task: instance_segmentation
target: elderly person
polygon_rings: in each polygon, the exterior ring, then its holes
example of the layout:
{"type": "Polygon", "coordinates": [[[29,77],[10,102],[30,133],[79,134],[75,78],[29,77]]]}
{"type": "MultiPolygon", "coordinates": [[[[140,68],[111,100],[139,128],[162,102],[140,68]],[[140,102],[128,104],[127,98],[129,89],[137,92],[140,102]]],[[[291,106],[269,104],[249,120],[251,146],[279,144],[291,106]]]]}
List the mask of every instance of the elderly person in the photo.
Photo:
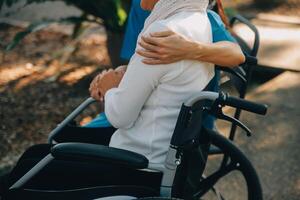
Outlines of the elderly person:
{"type": "MultiPolygon", "coordinates": [[[[213,44],[209,43],[201,43],[189,40],[185,37],[170,30],[162,32],[153,33],[149,36],[145,36],[141,37],[140,45],[145,49],[143,50],[138,50],[137,53],[144,57],[143,62],[146,64],[154,65],[161,64],[169,64],[177,61],[186,59],[197,60],[205,62],[209,62],[217,65],[231,67],[237,66],[245,61],[245,58],[239,46],[235,43],[236,41],[226,29],[225,25],[222,21],[226,21],[222,5],[220,0],[212,3],[212,9],[219,11],[222,17],[222,20],[217,13],[209,9],[208,14],[212,29],[213,44]]],[[[144,25],[145,20],[149,16],[150,12],[142,9],[140,5],[141,0],[133,0],[126,31],[121,57],[126,60],[129,60],[135,52],[137,42],[137,38],[144,25]]],[[[110,127],[112,126],[106,118],[105,113],[102,113],[84,127],[93,128],[88,130],[90,132],[94,132],[97,136],[97,131],[95,128],[104,127],[110,127]]],[[[220,78],[220,74],[217,70],[215,76],[207,89],[213,91],[219,91],[218,82],[220,78]]],[[[95,98],[99,100],[102,98],[98,90],[99,89],[95,82],[97,79],[96,77],[91,85],[91,95],[95,98]]],[[[214,117],[210,116],[206,116],[204,124],[207,128],[214,128],[214,117]]],[[[81,130],[77,129],[76,132],[83,132],[87,131],[83,129],[81,130]]]]}
{"type": "MultiPolygon", "coordinates": [[[[95,83],[104,99],[105,103],[105,113],[109,121],[114,127],[118,129],[112,136],[110,142],[110,146],[128,150],[142,154],[148,158],[150,162],[163,164],[165,159],[168,147],[182,103],[192,96],[203,90],[214,76],[214,65],[207,62],[203,62],[192,60],[182,60],[169,64],[161,64],[156,67],[149,66],[143,62],[143,57],[136,53],[131,59],[123,78],[122,76],[124,72],[118,71],[107,71],[99,75],[95,83]]],[[[212,38],[211,25],[207,16],[207,10],[208,0],[187,0],[183,1],[179,0],[142,0],[141,5],[144,9],[153,10],[146,21],[140,37],[149,35],[154,32],[171,30],[182,35],[192,41],[203,43],[212,43],[212,38]],[[199,27],[194,25],[199,23],[199,27]]],[[[143,50],[141,39],[137,46],[137,50],[143,50]]]]}

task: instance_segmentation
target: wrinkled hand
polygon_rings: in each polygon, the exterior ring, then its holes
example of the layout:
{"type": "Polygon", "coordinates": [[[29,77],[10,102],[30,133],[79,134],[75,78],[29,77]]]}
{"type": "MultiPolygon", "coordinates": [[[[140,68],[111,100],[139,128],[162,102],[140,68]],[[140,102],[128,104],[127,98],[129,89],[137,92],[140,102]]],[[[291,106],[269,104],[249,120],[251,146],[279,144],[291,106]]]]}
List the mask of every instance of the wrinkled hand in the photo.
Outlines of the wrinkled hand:
{"type": "Polygon", "coordinates": [[[190,59],[192,57],[191,53],[196,44],[188,40],[182,36],[171,31],[165,31],[161,32],[151,33],[150,36],[142,36],[138,44],[144,49],[139,49],[135,52],[146,58],[142,61],[146,64],[154,65],[161,64],[168,64],[182,60],[186,59],[190,59]]]}
{"type": "Polygon", "coordinates": [[[114,70],[120,72],[125,73],[127,69],[127,65],[122,65],[118,67],[114,70]]]}
{"type": "Polygon", "coordinates": [[[113,88],[119,87],[118,86],[122,79],[124,75],[125,71],[124,69],[120,70],[116,70],[108,69],[110,70],[105,70],[94,78],[95,79],[91,82],[89,90],[90,92],[91,97],[92,97],[97,100],[103,101],[103,98],[107,91],[113,88]]]}

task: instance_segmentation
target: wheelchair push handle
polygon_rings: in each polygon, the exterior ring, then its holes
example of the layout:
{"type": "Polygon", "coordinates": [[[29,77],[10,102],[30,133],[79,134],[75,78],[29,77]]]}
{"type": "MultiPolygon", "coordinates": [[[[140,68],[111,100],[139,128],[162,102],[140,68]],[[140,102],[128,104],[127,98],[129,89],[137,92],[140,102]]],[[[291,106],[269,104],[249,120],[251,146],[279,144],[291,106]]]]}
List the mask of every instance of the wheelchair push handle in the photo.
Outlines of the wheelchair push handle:
{"type": "Polygon", "coordinates": [[[230,26],[233,27],[234,23],[237,21],[248,26],[253,32],[255,37],[254,39],[254,43],[251,52],[251,56],[256,56],[258,52],[260,44],[260,36],[257,28],[247,19],[240,15],[235,15],[230,21],[230,26]]]}
{"type": "Polygon", "coordinates": [[[253,102],[243,99],[230,96],[228,94],[220,93],[220,96],[218,100],[221,104],[236,108],[248,111],[254,113],[262,115],[266,115],[267,111],[267,105],[253,102]]]}

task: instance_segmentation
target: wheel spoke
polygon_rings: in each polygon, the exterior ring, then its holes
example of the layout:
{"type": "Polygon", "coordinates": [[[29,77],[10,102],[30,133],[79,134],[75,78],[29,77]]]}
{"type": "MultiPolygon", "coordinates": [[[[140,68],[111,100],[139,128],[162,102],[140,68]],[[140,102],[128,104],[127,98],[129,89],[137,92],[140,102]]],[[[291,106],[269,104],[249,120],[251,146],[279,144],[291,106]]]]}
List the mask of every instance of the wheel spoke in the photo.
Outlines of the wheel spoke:
{"type": "Polygon", "coordinates": [[[230,164],[223,167],[206,178],[202,179],[200,182],[199,186],[200,190],[192,197],[198,198],[202,197],[205,194],[212,188],[213,188],[216,183],[217,183],[219,179],[225,176],[232,171],[233,171],[239,168],[239,163],[233,162],[230,163],[230,164]]]}
{"type": "Polygon", "coordinates": [[[216,195],[218,200],[225,200],[225,198],[220,194],[222,193],[219,193],[215,187],[211,187],[213,188],[211,189],[215,194],[216,195]]]}
{"type": "MultiPolygon", "coordinates": [[[[211,144],[220,149],[223,153],[223,157],[220,161],[218,166],[214,165],[218,163],[212,162],[212,166],[218,167],[207,177],[203,177],[198,183],[196,192],[193,193],[192,199],[198,199],[207,197],[211,196],[207,193],[211,191],[215,194],[218,200],[225,200],[224,196],[216,194],[216,186],[220,186],[221,189],[224,188],[223,181],[227,180],[226,176],[233,174],[233,177],[236,177],[233,171],[237,171],[244,178],[247,189],[247,198],[244,193],[243,196],[249,200],[262,200],[262,191],[259,180],[255,170],[245,155],[231,142],[226,138],[218,133],[213,131],[210,131],[211,144]]],[[[208,167],[208,171],[210,171],[210,167],[208,167]]],[[[206,164],[206,167],[211,165],[206,164]]]]}

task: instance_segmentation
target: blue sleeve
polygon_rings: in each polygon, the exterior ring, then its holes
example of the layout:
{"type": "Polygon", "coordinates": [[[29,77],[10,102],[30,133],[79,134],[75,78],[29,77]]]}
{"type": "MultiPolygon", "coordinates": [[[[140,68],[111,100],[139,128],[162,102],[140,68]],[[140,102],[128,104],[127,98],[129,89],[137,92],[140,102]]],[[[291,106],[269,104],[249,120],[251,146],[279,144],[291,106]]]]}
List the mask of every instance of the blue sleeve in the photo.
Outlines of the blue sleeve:
{"type": "Polygon", "coordinates": [[[219,15],[213,11],[209,10],[208,11],[208,17],[210,21],[212,28],[213,40],[214,44],[215,42],[226,41],[235,42],[236,44],[236,40],[234,38],[226,28],[219,15]]]}
{"type": "Polygon", "coordinates": [[[147,17],[149,16],[150,12],[143,10],[140,6],[140,1],[142,0],[132,0],[131,9],[128,18],[126,30],[124,38],[123,45],[121,52],[121,58],[128,60],[130,60],[130,59],[135,52],[136,45],[138,36],[139,34],[142,30],[144,26],[144,23],[147,17]]]}

